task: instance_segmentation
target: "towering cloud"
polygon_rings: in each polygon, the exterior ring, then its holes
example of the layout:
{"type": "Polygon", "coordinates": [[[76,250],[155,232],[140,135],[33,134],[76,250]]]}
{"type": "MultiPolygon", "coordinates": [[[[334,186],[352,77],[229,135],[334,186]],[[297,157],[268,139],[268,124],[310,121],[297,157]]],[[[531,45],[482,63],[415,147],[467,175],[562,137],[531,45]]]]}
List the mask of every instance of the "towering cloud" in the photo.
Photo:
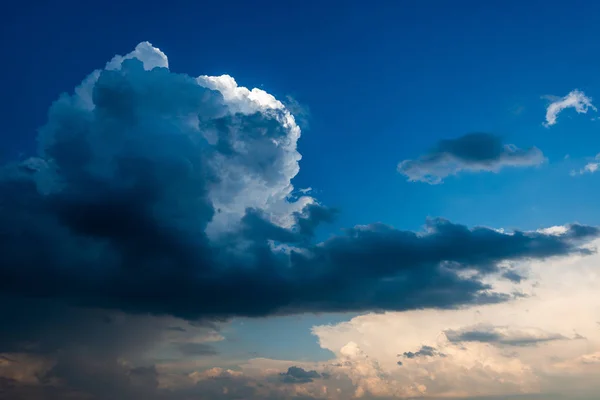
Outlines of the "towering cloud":
{"type": "MultiPolygon", "coordinates": [[[[511,298],[483,282],[483,276],[502,272],[498,265],[507,260],[549,257],[582,252],[581,244],[598,235],[598,229],[574,224],[558,235],[535,232],[502,233],[486,228],[469,228],[441,219],[429,220],[423,232],[402,231],[382,224],[355,227],[322,243],[314,243],[314,231],[320,223],[331,221],[336,212],[319,204],[312,196],[293,197],[292,178],[298,173],[300,156],[296,147],[301,131],[284,105],[263,90],[242,88],[229,76],[195,78],[170,72],[166,55],[148,43],[141,43],[130,55],[114,57],[103,70],[94,71],[71,95],[62,95],[51,107],[47,123],[39,133],[39,154],[23,162],[3,166],[0,179],[0,290],[13,296],[41,296],[79,306],[98,307],[199,319],[325,311],[400,310],[500,302],[511,298]]],[[[538,149],[524,151],[506,147],[487,134],[440,143],[439,151],[426,162],[447,156],[491,168],[542,159],[538,149]]],[[[198,346],[185,351],[211,351],[198,346]]]]}

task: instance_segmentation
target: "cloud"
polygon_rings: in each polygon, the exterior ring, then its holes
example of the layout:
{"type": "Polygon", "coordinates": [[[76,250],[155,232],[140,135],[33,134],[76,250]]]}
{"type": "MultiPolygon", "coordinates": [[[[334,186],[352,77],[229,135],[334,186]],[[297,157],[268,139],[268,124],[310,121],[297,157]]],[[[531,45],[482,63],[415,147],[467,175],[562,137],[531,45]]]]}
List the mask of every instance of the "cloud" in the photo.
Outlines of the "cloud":
{"type": "Polygon", "coordinates": [[[520,149],[510,144],[503,144],[500,137],[486,133],[473,133],[454,139],[440,141],[432,151],[414,160],[405,160],[399,163],[397,168],[399,172],[407,177],[410,182],[419,181],[431,184],[439,184],[448,176],[455,175],[464,171],[479,172],[483,171],[490,172],[496,172],[506,167],[520,167],[540,165],[546,160],[539,148],[520,149]]]}
{"type": "Polygon", "coordinates": [[[310,204],[305,207],[301,213],[296,213],[296,222],[298,230],[301,234],[309,236],[314,236],[315,230],[318,226],[324,223],[332,223],[336,218],[338,211],[334,209],[329,208],[316,204],[310,204]]]}
{"type": "Polygon", "coordinates": [[[438,353],[436,349],[435,348],[431,346],[424,345],[416,352],[405,352],[403,353],[403,357],[407,358],[412,359],[420,357],[425,357],[444,356],[442,353],[438,353]]]}
{"type": "MultiPolygon", "coordinates": [[[[107,399],[113,398],[146,399],[170,398],[161,394],[155,382],[159,374],[155,367],[157,360],[148,358],[148,353],[179,356],[178,348],[184,344],[215,342],[219,337],[211,326],[195,326],[185,321],[170,317],[156,317],[145,315],[133,315],[112,311],[71,307],[46,299],[27,299],[5,296],[0,307],[0,315],[6,323],[0,333],[0,379],[8,379],[5,397],[9,398],[42,399],[82,398],[107,399]],[[2,360],[8,360],[5,366],[2,360]],[[169,329],[176,326],[180,329],[169,329]]],[[[186,359],[193,356],[187,353],[186,359]]]]}
{"type": "MultiPolygon", "coordinates": [[[[230,76],[194,78],[168,71],[162,52],[142,43],[134,53],[111,61],[110,68],[94,72],[73,95],[62,95],[51,107],[47,124],[39,132],[40,153],[24,162],[5,165],[0,176],[0,287],[8,294],[19,296],[41,296],[79,306],[115,309],[130,312],[165,314],[191,319],[207,319],[309,312],[417,309],[432,307],[450,308],[472,304],[494,303],[510,299],[509,295],[493,292],[480,278],[499,272],[497,265],[503,261],[558,256],[582,251],[580,244],[598,235],[598,228],[572,225],[561,235],[526,232],[502,233],[482,227],[470,228],[441,219],[430,219],[424,232],[403,231],[381,224],[354,227],[319,244],[311,239],[318,224],[332,221],[336,213],[308,196],[290,199],[300,156],[295,147],[300,134],[293,117],[278,100],[263,90],[240,88],[230,76]],[[476,276],[464,276],[464,270],[478,271],[476,276]]],[[[468,139],[440,145],[465,159],[488,159],[487,150],[468,139]],[[472,143],[464,149],[456,143],[472,143]]]]}
{"type": "Polygon", "coordinates": [[[117,55],[113,57],[113,59],[107,63],[105,68],[108,70],[114,70],[119,69],[124,61],[128,59],[137,59],[143,62],[144,69],[149,70],[156,68],[169,68],[168,58],[162,51],[150,43],[146,41],[138,44],[132,52],[124,56],[117,55]]]}
{"type": "Polygon", "coordinates": [[[299,103],[294,97],[288,95],[284,101],[285,107],[289,110],[296,120],[302,129],[309,129],[309,122],[311,115],[309,107],[307,105],[299,103]]]}
{"type": "Polygon", "coordinates": [[[182,343],[178,344],[178,348],[184,355],[201,356],[210,356],[218,354],[214,347],[204,343],[200,343],[188,342],[186,343],[182,343]]]}
{"type": "MultiPolygon", "coordinates": [[[[160,64],[151,69],[162,56],[148,56],[147,44],[143,50],[124,57],[120,64],[90,75],[73,95],[63,95],[51,107],[47,124],[39,131],[40,153],[24,162],[5,165],[0,176],[0,287],[7,293],[22,296],[43,296],[81,306],[117,309],[128,312],[167,314],[190,319],[207,319],[309,312],[417,309],[432,307],[448,308],[509,300],[509,295],[493,292],[480,278],[498,272],[497,264],[507,260],[548,257],[581,252],[579,245],[599,234],[598,228],[572,225],[561,236],[534,232],[501,233],[482,227],[470,228],[441,219],[429,220],[424,232],[403,231],[381,224],[354,227],[319,244],[312,239],[318,224],[331,222],[337,212],[321,205],[312,197],[290,198],[300,156],[295,147],[300,134],[293,117],[277,99],[262,90],[241,88],[230,76],[196,78],[171,72],[160,64]],[[478,271],[476,276],[463,276],[468,269],[478,271]]],[[[457,143],[470,143],[465,149],[453,141],[442,143],[441,148],[471,160],[491,158],[496,151],[464,138],[457,143]]]]}
{"type": "Polygon", "coordinates": [[[578,170],[572,170],[570,174],[572,176],[587,174],[592,174],[596,172],[600,167],[600,153],[595,156],[594,161],[589,162],[582,168],[577,171],[578,170]]]}
{"type": "Polygon", "coordinates": [[[574,108],[577,113],[587,113],[589,109],[597,111],[596,107],[592,103],[592,99],[588,97],[581,91],[577,90],[573,90],[569,94],[562,98],[552,98],[552,102],[548,106],[546,112],[546,120],[543,126],[549,127],[556,124],[558,115],[564,110],[568,108],[574,108]]]}
{"type": "Polygon", "coordinates": [[[599,254],[588,256],[575,255],[544,261],[526,261],[523,266],[538,284],[532,285],[530,280],[517,283],[494,278],[493,286],[523,290],[528,296],[515,301],[454,310],[424,310],[361,315],[340,323],[312,327],[321,347],[333,352],[336,357],[328,363],[331,374],[345,373],[368,396],[382,395],[392,398],[420,397],[435,398],[528,398],[572,399],[575,392],[583,399],[592,399],[599,389],[595,375],[599,372],[600,331],[596,322],[600,299],[597,295],[599,254]],[[389,351],[396,348],[412,350],[412,358],[389,351]],[[430,357],[432,349],[446,356],[430,357]],[[415,356],[424,347],[424,356],[415,356]]]}
{"type": "Polygon", "coordinates": [[[514,270],[515,269],[510,269],[503,272],[502,277],[511,281],[515,283],[519,283],[525,279],[525,276],[519,272],[514,270]]]}
{"type": "Polygon", "coordinates": [[[300,367],[292,366],[284,373],[280,373],[283,383],[298,383],[300,384],[313,382],[314,379],[319,379],[324,377],[321,374],[314,370],[307,371],[300,367]]]}
{"type": "Polygon", "coordinates": [[[537,329],[512,329],[508,327],[501,327],[484,325],[469,327],[458,330],[449,330],[444,333],[450,342],[477,342],[488,343],[497,345],[518,346],[532,346],[551,341],[569,339],[563,335],[550,333],[537,329]]]}

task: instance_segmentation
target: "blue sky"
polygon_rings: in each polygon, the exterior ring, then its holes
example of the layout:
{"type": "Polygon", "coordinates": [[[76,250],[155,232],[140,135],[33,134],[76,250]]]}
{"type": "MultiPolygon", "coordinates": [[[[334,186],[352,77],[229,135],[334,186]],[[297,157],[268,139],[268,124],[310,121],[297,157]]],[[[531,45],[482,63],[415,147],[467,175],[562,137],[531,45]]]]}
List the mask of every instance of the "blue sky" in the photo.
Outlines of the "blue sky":
{"type": "MultiPolygon", "coordinates": [[[[547,94],[563,96],[575,87],[592,94],[598,85],[595,75],[598,26],[593,22],[597,5],[585,1],[568,7],[553,2],[452,3],[426,1],[418,3],[386,3],[384,7],[371,7],[362,2],[328,2],[327,7],[315,2],[293,8],[275,2],[223,4],[182,2],[168,9],[152,3],[92,7],[68,1],[58,7],[40,4],[34,14],[25,5],[5,17],[3,47],[10,56],[2,66],[4,76],[12,76],[4,90],[12,98],[2,110],[10,136],[2,141],[15,152],[32,142],[36,129],[45,122],[47,105],[115,53],[123,54],[143,39],[169,51],[173,71],[214,75],[228,73],[248,87],[262,87],[281,98],[291,95],[311,110],[310,127],[298,145],[304,158],[295,185],[319,189],[322,201],[348,211],[341,215],[340,227],[379,220],[407,228],[417,229],[427,215],[443,215],[472,224],[536,227],[593,217],[592,195],[577,205],[582,215],[562,214],[563,204],[554,189],[563,173],[547,178],[549,171],[491,176],[453,179],[440,189],[407,184],[394,172],[397,162],[428,150],[435,141],[475,131],[495,132],[521,147],[536,145],[556,164],[567,152],[572,158],[593,157],[595,124],[586,119],[559,124],[550,131],[541,126],[545,103],[540,96],[547,94]],[[489,202],[493,190],[513,192],[530,206],[508,207],[510,212],[489,214],[477,205],[489,202]],[[574,130],[581,139],[565,147],[563,138],[574,130]],[[459,205],[468,186],[470,203],[464,207],[459,205]],[[531,193],[532,178],[540,185],[531,193]],[[536,206],[544,216],[529,212],[536,206]],[[372,198],[378,198],[378,207],[372,207],[372,198]]],[[[589,184],[565,178],[559,183],[578,193],[589,189],[589,184]]]]}
{"type": "MultiPolygon", "coordinates": [[[[14,164],[33,156],[46,163],[64,157],[58,173],[71,186],[57,201],[66,201],[62,208],[42,195],[40,201],[14,194],[15,204],[29,204],[0,215],[0,223],[27,226],[47,247],[34,243],[34,249],[50,258],[52,266],[30,268],[49,282],[58,282],[52,290],[22,280],[20,271],[30,271],[21,244],[14,230],[8,235],[15,250],[3,262],[10,267],[0,272],[14,283],[16,298],[45,293],[51,301],[123,314],[122,319],[158,314],[151,326],[186,325],[192,320],[218,317],[220,340],[204,339],[206,326],[185,328],[185,333],[199,329],[197,339],[186,333],[185,340],[204,346],[195,365],[199,375],[212,367],[262,370],[284,369],[295,364],[328,375],[323,363],[349,359],[360,364],[363,352],[386,367],[388,360],[371,344],[388,337],[367,334],[372,327],[396,324],[385,319],[391,314],[369,314],[371,311],[390,311],[407,325],[429,321],[432,331],[414,328],[414,337],[467,329],[481,305],[486,337],[535,335],[535,341],[552,341],[549,330],[559,330],[562,338],[575,329],[586,331],[589,325],[556,326],[540,315],[539,326],[501,326],[508,323],[493,320],[495,315],[524,312],[527,306],[515,306],[509,301],[499,312],[484,307],[496,307],[495,301],[448,299],[448,303],[428,299],[438,296],[434,281],[427,282],[417,273],[409,276],[431,292],[422,298],[410,287],[405,299],[389,300],[390,293],[357,299],[342,291],[330,297],[310,293],[276,303],[265,290],[270,275],[255,275],[260,284],[221,301],[225,306],[206,306],[208,295],[193,296],[205,286],[191,287],[190,301],[198,306],[184,306],[171,299],[180,292],[176,284],[147,302],[138,299],[153,294],[156,287],[147,293],[143,281],[127,274],[124,282],[115,278],[117,290],[96,282],[115,260],[134,260],[140,248],[156,245],[158,250],[139,264],[159,271],[165,264],[153,264],[160,257],[164,262],[188,263],[184,256],[173,256],[173,249],[186,253],[188,241],[178,237],[172,248],[169,236],[145,237],[150,228],[196,223],[204,228],[197,234],[206,238],[201,252],[191,251],[202,263],[218,248],[235,266],[246,265],[231,245],[252,242],[259,236],[281,242],[279,228],[303,234],[301,225],[284,224],[300,212],[307,224],[319,225],[315,234],[308,233],[309,243],[296,238],[287,244],[298,251],[319,252],[317,243],[330,238],[320,265],[309,257],[303,260],[308,283],[327,291],[327,283],[310,281],[311,267],[332,268],[339,276],[356,274],[356,281],[369,281],[369,274],[352,266],[352,259],[383,248],[378,254],[371,254],[368,269],[401,263],[414,256],[410,248],[395,262],[393,249],[406,245],[397,236],[388,237],[386,231],[377,231],[377,242],[393,243],[388,247],[369,247],[372,242],[356,240],[343,229],[381,222],[401,231],[422,232],[428,218],[444,218],[459,226],[533,231],[577,222],[591,230],[599,225],[597,172],[577,173],[600,154],[600,122],[592,104],[580,113],[573,106],[556,113],[556,123],[545,127],[548,106],[558,104],[576,89],[593,104],[600,103],[598,40],[600,6],[593,1],[562,2],[522,1],[114,2],[92,5],[68,0],[50,4],[14,4],[0,18],[4,103],[0,109],[4,134],[0,138],[3,178],[14,164]],[[303,134],[286,154],[257,145],[252,156],[233,166],[219,165],[229,152],[209,158],[219,181],[245,171],[241,166],[262,171],[260,177],[273,184],[261,192],[284,193],[290,180],[296,189],[313,188],[301,202],[260,203],[260,185],[229,193],[236,184],[220,186],[203,176],[164,192],[166,202],[151,206],[166,213],[158,226],[135,215],[130,220],[131,210],[145,208],[145,203],[101,216],[109,208],[96,208],[98,215],[86,219],[78,213],[84,197],[88,200],[108,196],[100,184],[92,191],[87,174],[108,167],[101,163],[113,141],[100,147],[91,135],[88,144],[95,161],[89,161],[89,171],[76,164],[85,150],[54,145],[63,139],[62,130],[85,125],[90,132],[143,132],[147,128],[159,138],[162,120],[155,117],[151,95],[138,97],[135,130],[121,120],[77,119],[76,105],[50,107],[62,92],[74,97],[74,89],[94,70],[102,69],[117,54],[129,54],[138,44],[147,41],[151,54],[166,54],[170,73],[159,112],[174,109],[167,117],[184,115],[196,88],[180,89],[174,74],[190,77],[228,75],[235,78],[238,87],[260,88],[288,105],[303,134]],[[437,184],[410,180],[397,168],[406,159],[445,169],[437,161],[460,166],[437,184]],[[463,150],[471,152],[467,158],[443,149],[465,146],[465,134],[481,133],[484,139],[499,138],[499,154],[488,159],[479,159],[481,148],[463,150]],[[61,238],[65,227],[85,238],[81,252],[99,252],[92,262],[69,242],[73,236],[64,236],[65,250],[48,238],[61,238]],[[260,211],[250,231],[238,231],[228,225],[246,223],[235,207],[255,207],[260,211]],[[206,196],[208,212],[186,197],[185,189],[198,183],[198,197],[206,196]],[[327,216],[321,221],[300,205],[317,201],[327,216]],[[473,313],[438,316],[430,309],[465,307],[473,313]],[[140,243],[121,242],[123,235],[118,232],[136,232],[142,236],[140,243]],[[298,174],[279,170],[296,164],[295,154],[302,154],[298,174]],[[13,215],[35,216],[40,226],[27,225],[13,215]],[[57,218],[60,232],[49,236],[51,228],[40,225],[57,218]],[[250,293],[261,300],[245,308],[236,305],[250,301],[242,296],[250,293]],[[91,294],[87,297],[69,287],[79,281],[91,294]],[[85,265],[91,272],[73,274],[69,266],[85,265]],[[112,221],[110,228],[97,228],[98,220],[112,221]],[[349,263],[335,269],[336,256],[349,263]],[[234,235],[223,245],[221,234],[226,232],[234,235]],[[131,298],[119,291],[133,287],[131,298]],[[423,303],[407,306],[414,297],[423,303]],[[114,242],[114,250],[99,250],[114,242]],[[292,107],[290,97],[301,106],[292,107]],[[91,235],[100,242],[87,242],[91,235]]],[[[598,272],[576,257],[579,247],[594,243],[595,237],[571,244],[571,238],[582,239],[575,229],[558,238],[545,233],[532,237],[532,244],[481,243],[482,252],[469,237],[452,236],[456,247],[466,246],[464,255],[443,255],[436,262],[473,263],[480,275],[462,284],[489,284],[495,293],[524,293],[535,299],[536,278],[549,280],[546,296],[565,290],[559,284],[561,271],[543,272],[543,263],[548,257],[565,257],[565,265],[576,264],[581,272],[571,282],[594,282],[598,272]],[[505,271],[503,262],[522,273],[525,283],[509,288],[506,281],[490,273],[489,265],[498,265],[494,273],[505,271]]],[[[147,144],[141,135],[136,150],[150,161],[167,159],[178,152],[199,171],[205,162],[196,160],[194,151],[204,151],[206,147],[190,148],[182,142],[147,144]]],[[[369,387],[368,379],[348,371],[354,389],[374,398],[425,395],[412,374],[413,387],[391,385],[384,394],[369,387]]],[[[562,358],[552,374],[596,356],[600,360],[600,336],[589,334],[588,353],[573,348],[558,348],[562,358]]],[[[128,356],[152,363],[159,376],[164,369],[170,386],[175,380],[170,371],[189,368],[184,356],[181,366],[159,365],[158,359],[177,357],[173,350],[156,350],[165,343],[128,356]]],[[[209,79],[200,82],[200,86],[222,92],[222,98],[214,103],[249,116],[246,106],[265,117],[273,103],[248,106],[209,79]]],[[[524,364],[515,377],[537,367],[542,353],[526,352],[518,360],[524,364]]],[[[554,393],[557,389],[542,379],[541,390],[533,382],[515,392],[554,393]]],[[[96,177],[112,190],[126,184],[106,170],[96,177]]],[[[512,386],[504,392],[490,384],[475,395],[513,395],[512,386]]],[[[235,140],[252,142],[253,133],[271,125],[258,125],[235,140]]],[[[426,392],[427,396],[455,393],[441,384],[426,392]]],[[[7,359],[34,357],[15,350],[0,351],[7,359]]],[[[454,349],[450,335],[447,342],[435,344],[452,358],[454,349]]],[[[271,295],[286,298],[286,292],[302,291],[293,285],[271,295]]],[[[201,107],[208,121],[216,118],[209,109],[208,100],[201,107]]],[[[445,225],[430,225],[435,241],[445,225]]],[[[589,315],[597,312],[597,300],[586,305],[589,315]]],[[[118,70],[131,71],[136,67],[119,61],[118,70]]],[[[452,368],[431,364],[441,376],[452,368]]],[[[577,308],[585,297],[564,300],[577,308]]],[[[188,290],[189,277],[175,280],[188,290]]],[[[216,297],[233,286],[214,288],[216,297]]],[[[130,84],[137,87],[151,81],[141,79],[130,84]]],[[[430,346],[408,338],[411,346],[430,346]]],[[[499,338],[498,357],[506,353],[499,338]]],[[[137,56],[149,75],[145,57],[137,56]]],[[[367,293],[370,287],[348,286],[367,293]]],[[[484,350],[473,347],[474,354],[483,355],[484,350]]],[[[278,387],[281,397],[292,395],[278,387]]],[[[542,306],[531,299],[532,310],[542,306]]],[[[268,124],[261,120],[246,123],[268,124]]]]}

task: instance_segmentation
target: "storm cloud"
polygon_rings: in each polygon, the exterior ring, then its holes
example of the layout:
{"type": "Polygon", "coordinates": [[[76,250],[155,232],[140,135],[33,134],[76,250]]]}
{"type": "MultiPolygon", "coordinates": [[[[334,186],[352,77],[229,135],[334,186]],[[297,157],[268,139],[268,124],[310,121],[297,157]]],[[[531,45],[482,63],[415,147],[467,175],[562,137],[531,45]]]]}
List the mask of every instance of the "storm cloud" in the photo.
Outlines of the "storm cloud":
{"type": "Polygon", "coordinates": [[[455,139],[441,140],[432,151],[414,160],[405,160],[399,163],[397,168],[400,173],[406,176],[409,181],[419,181],[431,184],[439,184],[447,177],[464,171],[481,172],[479,171],[496,172],[506,167],[522,167],[539,165],[544,162],[545,158],[540,150],[535,147],[521,149],[511,144],[503,144],[501,137],[487,133],[471,133],[455,139]]]}
{"type": "MultiPolygon", "coordinates": [[[[298,172],[300,155],[295,147],[301,132],[290,112],[271,95],[261,90],[241,88],[230,76],[196,78],[168,71],[166,55],[144,42],[132,54],[112,60],[105,69],[93,72],[72,95],[64,94],[51,106],[47,124],[39,131],[39,153],[25,161],[6,164],[0,174],[0,288],[6,296],[41,297],[74,306],[114,309],[127,312],[170,315],[188,319],[221,319],[239,316],[261,316],[311,312],[448,308],[510,300],[510,295],[495,292],[481,277],[500,272],[498,265],[507,260],[537,259],[591,251],[580,246],[600,233],[596,227],[572,225],[559,234],[519,231],[504,233],[482,227],[471,228],[439,218],[428,220],[423,231],[403,231],[380,223],[352,228],[319,244],[313,238],[320,224],[332,221],[336,212],[309,196],[294,198],[291,181],[298,172]]],[[[426,164],[447,154],[463,162],[491,166],[508,162],[514,164],[541,157],[536,150],[524,151],[507,147],[485,134],[441,143],[437,155],[428,156],[426,164]]]]}

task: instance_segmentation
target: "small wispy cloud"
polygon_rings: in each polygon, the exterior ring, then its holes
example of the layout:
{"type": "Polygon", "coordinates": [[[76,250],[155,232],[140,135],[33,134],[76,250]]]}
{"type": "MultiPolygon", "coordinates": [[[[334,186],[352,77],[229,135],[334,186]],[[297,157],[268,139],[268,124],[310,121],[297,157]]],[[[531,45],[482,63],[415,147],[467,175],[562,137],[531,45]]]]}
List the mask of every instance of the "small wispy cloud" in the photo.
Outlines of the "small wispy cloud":
{"type": "Polygon", "coordinates": [[[584,167],[578,170],[572,170],[570,173],[571,176],[574,176],[586,174],[591,174],[597,172],[600,168],[600,153],[599,153],[595,156],[594,161],[592,161],[588,162],[584,167]]]}
{"type": "Polygon", "coordinates": [[[587,113],[589,109],[597,112],[597,108],[592,103],[592,99],[584,94],[582,91],[575,89],[565,96],[561,98],[547,96],[543,98],[550,99],[551,103],[548,106],[546,112],[546,120],[543,125],[547,128],[556,124],[558,115],[564,110],[568,108],[574,108],[577,113],[587,113]]]}

